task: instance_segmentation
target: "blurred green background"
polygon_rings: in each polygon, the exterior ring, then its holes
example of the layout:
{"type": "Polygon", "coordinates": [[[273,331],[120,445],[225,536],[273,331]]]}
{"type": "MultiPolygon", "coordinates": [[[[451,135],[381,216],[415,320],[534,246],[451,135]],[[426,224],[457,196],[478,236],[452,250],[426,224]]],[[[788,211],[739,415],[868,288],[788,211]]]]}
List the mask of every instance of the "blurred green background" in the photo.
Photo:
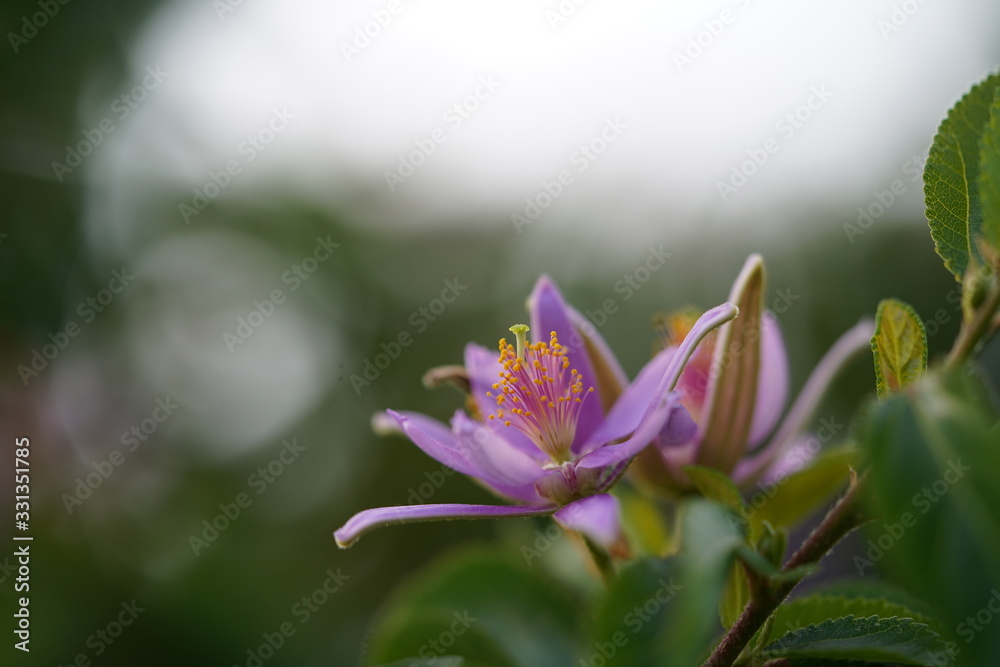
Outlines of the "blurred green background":
{"type": "MultiPolygon", "coordinates": [[[[762,42],[750,20],[732,27],[732,40],[749,44],[753,70],[722,42],[683,79],[670,56],[725,5],[597,7],[557,35],[574,41],[571,51],[532,51],[513,33],[482,36],[492,12],[511,12],[504,25],[517,25],[529,10],[536,41],[547,37],[543,9],[486,9],[475,23],[444,2],[408,9],[348,77],[339,48],[379,5],[335,10],[301,2],[290,6],[210,3],[96,2],[63,4],[26,43],[17,42],[40,3],[6,3],[0,11],[7,49],[0,62],[4,85],[0,255],[3,419],[8,454],[0,457],[2,505],[12,504],[13,439],[30,436],[32,457],[32,653],[25,657],[4,645],[4,664],[70,664],[81,653],[98,665],[247,664],[247,652],[289,620],[296,630],[268,665],[357,665],[373,615],[397,584],[440,552],[467,542],[523,539],[546,521],[430,523],[378,531],[347,552],[338,550],[330,533],[354,513],[368,507],[405,503],[442,468],[403,439],[372,434],[370,416],[387,407],[420,411],[445,419],[462,403],[458,393],[423,389],[420,376],[431,366],[459,362],[467,340],[490,345],[524,315],[523,301],[539,273],[550,273],[574,305],[592,316],[630,374],[638,371],[654,347],[653,312],[721,303],[748,252],[763,252],[791,358],[793,387],[798,388],[828,345],[887,295],[906,300],[928,321],[932,356],[946,351],[957,329],[956,285],[937,259],[923,220],[919,187],[902,165],[923,154],[948,107],[1000,57],[994,33],[998,11],[986,1],[928,5],[887,39],[877,25],[893,5],[849,3],[844,27],[822,27],[831,16],[776,4],[753,21],[776,16],[798,28],[762,42]],[[437,111],[475,90],[475,72],[497,71],[515,95],[446,146],[468,145],[417,174],[399,198],[385,186],[384,173],[434,127],[437,111]],[[568,161],[575,147],[615,113],[621,77],[637,92],[621,102],[635,119],[622,144],[520,234],[510,220],[568,161]],[[731,200],[720,202],[716,187],[813,84],[828,80],[847,105],[809,126],[731,200]],[[288,146],[262,152],[253,165],[214,131],[232,125],[258,135],[282,100],[258,97],[275,80],[283,83],[298,115],[288,146]],[[165,64],[177,89],[154,91],[125,119],[111,105],[144,78],[152,49],[198,54],[215,78],[199,81],[179,62],[165,64]],[[402,69],[411,40],[422,40],[412,67],[463,82],[441,96],[427,83],[426,102],[396,99],[390,107],[347,92],[351,76],[376,89],[410,89],[402,69]],[[646,31],[639,38],[658,54],[644,74],[615,59],[614,49],[648,10],[660,18],[676,9],[684,24],[660,43],[646,31]],[[582,128],[547,152],[542,138],[562,125],[557,99],[573,99],[594,74],[597,102],[580,102],[582,128]],[[54,167],[110,110],[115,129],[64,179],[54,167]],[[181,210],[230,159],[245,167],[188,225],[181,210]],[[844,232],[897,179],[906,193],[858,237],[844,232]],[[350,380],[404,331],[414,339],[369,385],[350,380]],[[91,638],[133,600],[145,611],[110,646],[91,638]],[[243,492],[251,501],[211,542],[194,548],[192,540],[243,492]],[[660,120],[693,143],[677,146],[642,122],[645,97],[651,108],[685,108],[660,120]],[[621,286],[660,245],[673,256],[636,291],[621,286]],[[337,249],[300,283],[291,277],[320,239],[337,249]],[[517,88],[518,75],[534,65],[558,63],[564,77],[517,88]],[[341,587],[307,616],[297,604],[322,586],[332,570],[341,587]],[[796,80],[768,71],[768,62],[800,59],[813,69],[796,80]],[[459,38],[439,43],[421,30],[446,16],[459,38]],[[467,287],[439,314],[434,303],[450,279],[467,287]],[[35,374],[18,370],[59,339],[65,342],[35,374]],[[267,318],[250,313],[277,288],[284,298],[267,318]],[[300,64],[313,47],[336,65],[306,69],[300,64]],[[106,292],[115,270],[136,276],[118,295],[106,292]],[[101,478],[87,497],[67,500],[95,470],[101,478]],[[241,318],[260,323],[245,342],[233,343],[241,318]],[[677,180],[691,163],[701,184],[694,191],[677,180]],[[181,406],[157,423],[157,400],[181,406]],[[286,440],[305,449],[278,465],[286,440]],[[612,34],[587,35],[612,14],[612,34]],[[375,146],[380,128],[403,139],[375,146]],[[375,58],[379,47],[397,54],[387,65],[375,58]],[[496,50],[468,51],[480,36],[496,50]],[[919,52],[930,34],[936,38],[930,57],[919,52]],[[124,458],[104,479],[114,449],[124,458]],[[146,438],[128,450],[133,426],[146,438]],[[609,298],[617,312],[594,316],[609,298]],[[707,119],[688,125],[703,103],[707,119]],[[285,32],[268,30],[276,14],[285,32]]],[[[846,422],[874,384],[866,358],[845,374],[818,415],[846,422]]],[[[488,493],[455,474],[422,500],[433,502],[495,502],[488,493]]],[[[0,587],[4,610],[14,606],[13,576],[4,559],[0,587]]],[[[981,358],[994,384],[1000,376],[1000,348],[995,343],[981,358]]],[[[563,552],[545,556],[556,570],[563,552]]]]}

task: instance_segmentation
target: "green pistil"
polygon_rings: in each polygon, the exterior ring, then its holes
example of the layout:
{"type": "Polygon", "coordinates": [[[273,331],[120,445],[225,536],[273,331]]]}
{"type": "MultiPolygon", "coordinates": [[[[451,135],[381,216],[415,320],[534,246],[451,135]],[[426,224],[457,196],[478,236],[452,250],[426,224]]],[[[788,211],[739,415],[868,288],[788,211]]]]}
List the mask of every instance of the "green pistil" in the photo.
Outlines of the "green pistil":
{"type": "Polygon", "coordinates": [[[530,329],[526,324],[516,324],[509,328],[510,331],[516,335],[516,347],[517,357],[523,361],[525,349],[527,342],[526,334],[530,329]]]}

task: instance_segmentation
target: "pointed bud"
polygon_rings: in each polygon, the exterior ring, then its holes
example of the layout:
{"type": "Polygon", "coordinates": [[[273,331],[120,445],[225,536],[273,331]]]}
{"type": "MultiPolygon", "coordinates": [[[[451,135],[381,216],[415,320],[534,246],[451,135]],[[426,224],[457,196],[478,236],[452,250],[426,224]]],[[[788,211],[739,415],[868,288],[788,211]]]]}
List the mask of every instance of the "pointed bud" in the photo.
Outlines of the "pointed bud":
{"type": "Polygon", "coordinates": [[[718,333],[701,424],[702,436],[696,459],[696,463],[729,473],[745,453],[756,406],[761,354],[761,333],[765,287],[765,269],[761,256],[755,254],[748,258],[731,291],[729,301],[740,308],[739,318],[721,327],[718,333]]]}
{"type": "Polygon", "coordinates": [[[431,368],[425,373],[422,379],[424,386],[429,389],[433,389],[447,384],[453,386],[463,393],[468,395],[471,391],[471,385],[468,373],[464,367],[459,365],[447,365],[431,368]]]}

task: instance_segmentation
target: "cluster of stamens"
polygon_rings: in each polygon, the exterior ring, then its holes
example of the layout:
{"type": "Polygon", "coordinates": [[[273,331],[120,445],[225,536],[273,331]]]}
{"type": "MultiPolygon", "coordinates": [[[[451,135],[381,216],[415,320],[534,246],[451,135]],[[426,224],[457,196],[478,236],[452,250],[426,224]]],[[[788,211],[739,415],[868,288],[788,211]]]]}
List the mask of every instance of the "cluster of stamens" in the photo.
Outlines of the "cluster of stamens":
{"type": "Polygon", "coordinates": [[[549,342],[526,343],[527,325],[516,325],[510,329],[517,337],[517,348],[502,338],[499,342],[500,381],[492,385],[493,391],[486,394],[496,401],[497,409],[489,418],[502,420],[504,425],[514,427],[527,435],[536,446],[558,463],[568,459],[582,405],[587,394],[593,391],[593,386],[585,390],[579,372],[571,367],[566,350],[559,342],[555,331],[551,331],[549,342]]]}

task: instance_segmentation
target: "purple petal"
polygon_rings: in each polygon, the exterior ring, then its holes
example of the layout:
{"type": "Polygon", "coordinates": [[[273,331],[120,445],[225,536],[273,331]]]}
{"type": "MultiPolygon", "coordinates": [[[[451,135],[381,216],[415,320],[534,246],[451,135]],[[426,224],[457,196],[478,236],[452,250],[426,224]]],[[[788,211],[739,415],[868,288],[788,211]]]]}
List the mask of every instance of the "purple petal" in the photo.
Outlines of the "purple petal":
{"type": "Polygon", "coordinates": [[[697,320],[676,350],[675,354],[671,359],[662,382],[661,391],[668,391],[673,390],[688,360],[701,342],[711,331],[733,319],[738,315],[739,309],[731,303],[726,302],[707,311],[697,320]]]}
{"type": "Polygon", "coordinates": [[[599,494],[580,499],[565,506],[554,513],[553,517],[562,528],[580,532],[609,551],[624,538],[620,522],[620,510],[618,500],[610,494],[599,494]]]}
{"type": "Polygon", "coordinates": [[[767,437],[775,427],[784,411],[789,391],[789,364],[786,348],[777,319],[771,311],[765,311],[762,316],[761,333],[761,357],[755,407],[748,442],[748,448],[755,448],[767,437]]]}
{"type": "Polygon", "coordinates": [[[870,346],[870,339],[874,332],[874,323],[870,320],[863,320],[840,337],[820,361],[808,379],[784,420],[766,447],[752,456],[743,460],[736,468],[732,478],[739,484],[752,483],[798,439],[818,406],[831,382],[853,356],[870,346]]]}
{"type": "Polygon", "coordinates": [[[653,396],[631,437],[623,443],[600,447],[585,455],[578,463],[578,467],[592,468],[615,464],[626,460],[641,451],[663,428],[671,412],[678,404],[678,394],[671,391],[676,384],[687,361],[702,339],[715,328],[734,318],[739,310],[731,304],[725,303],[706,312],[698,320],[670,358],[653,396]]]}
{"type": "Polygon", "coordinates": [[[576,333],[581,336],[594,372],[597,384],[596,389],[600,396],[605,415],[629,384],[625,373],[616,357],[606,342],[600,334],[597,327],[572,306],[567,306],[571,323],[576,333]]]}
{"type": "Polygon", "coordinates": [[[698,427],[687,410],[682,405],[678,405],[656,439],[657,446],[666,449],[673,449],[691,442],[697,435],[698,427]]]}
{"type": "Polygon", "coordinates": [[[388,410],[385,412],[395,420],[403,434],[429,456],[459,472],[470,475],[480,475],[483,473],[474,464],[472,460],[457,449],[456,439],[450,428],[434,419],[417,413],[388,410]]]}
{"type": "Polygon", "coordinates": [[[611,466],[630,459],[650,443],[660,432],[664,427],[673,410],[679,406],[679,394],[671,392],[665,396],[657,398],[647,409],[632,435],[622,443],[600,446],[584,456],[576,463],[577,467],[590,469],[611,466]]]}
{"type": "Polygon", "coordinates": [[[478,407],[484,417],[496,409],[496,402],[485,395],[492,390],[492,385],[498,382],[501,366],[498,360],[499,353],[473,343],[468,343],[465,348],[464,357],[465,367],[470,379],[471,391],[478,407]]]}
{"type": "Polygon", "coordinates": [[[526,517],[551,514],[555,508],[551,506],[542,507],[449,504],[432,505],[394,506],[365,510],[355,515],[333,534],[339,547],[347,548],[363,535],[378,527],[418,522],[439,520],[526,517]]]}
{"type": "MultiPolygon", "coordinates": [[[[531,330],[529,337],[532,341],[548,341],[550,332],[555,332],[561,345],[566,349],[572,367],[578,371],[585,391],[591,387],[597,389],[598,385],[586,348],[584,340],[573,327],[570,309],[556,286],[548,277],[543,275],[538,280],[529,299],[531,330]]],[[[588,439],[590,435],[601,422],[603,410],[598,400],[590,400],[580,412],[573,444],[573,451],[577,451],[588,439]]]]}
{"type": "Polygon", "coordinates": [[[767,469],[762,478],[764,482],[775,482],[786,478],[809,466],[821,451],[820,447],[814,445],[813,438],[803,435],[796,440],[794,445],[789,448],[775,460],[771,467],[767,469]]]}
{"type": "Polygon", "coordinates": [[[669,363],[675,352],[675,348],[668,348],[661,351],[646,364],[633,382],[625,391],[606,416],[604,420],[591,436],[588,443],[581,449],[581,453],[587,453],[600,446],[623,438],[634,432],[648,408],[656,397],[662,380],[667,370],[669,363]]]}
{"type": "Polygon", "coordinates": [[[518,433],[513,428],[509,428],[496,421],[483,423],[473,420],[459,410],[452,419],[452,430],[456,439],[456,448],[479,472],[474,475],[481,478],[484,484],[501,495],[516,501],[534,503],[543,502],[536,490],[537,481],[547,474],[539,462],[513,446],[505,437],[510,433],[518,433]]]}
{"type": "Polygon", "coordinates": [[[521,502],[541,502],[534,485],[545,473],[538,462],[518,450],[488,427],[469,418],[459,410],[455,413],[450,430],[438,421],[417,413],[401,413],[390,410],[386,413],[395,419],[403,433],[431,457],[461,473],[474,477],[489,489],[504,497],[521,502]]]}

